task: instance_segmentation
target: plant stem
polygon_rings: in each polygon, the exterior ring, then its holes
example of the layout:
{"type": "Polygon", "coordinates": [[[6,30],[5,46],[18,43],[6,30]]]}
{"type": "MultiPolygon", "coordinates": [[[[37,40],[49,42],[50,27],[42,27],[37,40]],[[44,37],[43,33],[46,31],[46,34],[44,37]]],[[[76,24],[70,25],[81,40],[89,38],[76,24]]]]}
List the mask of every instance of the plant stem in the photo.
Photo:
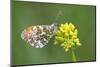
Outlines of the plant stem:
{"type": "Polygon", "coordinates": [[[72,56],[73,62],[76,62],[76,59],[73,47],[72,47],[71,51],[72,49],[72,56]]]}

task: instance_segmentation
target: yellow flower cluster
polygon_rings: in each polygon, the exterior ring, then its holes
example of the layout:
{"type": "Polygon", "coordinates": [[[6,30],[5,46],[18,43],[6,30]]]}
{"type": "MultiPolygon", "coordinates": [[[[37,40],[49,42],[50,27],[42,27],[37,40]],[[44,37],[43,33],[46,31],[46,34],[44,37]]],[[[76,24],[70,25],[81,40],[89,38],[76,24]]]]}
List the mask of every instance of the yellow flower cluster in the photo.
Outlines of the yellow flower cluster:
{"type": "Polygon", "coordinates": [[[67,24],[69,23],[64,23],[66,24],[61,24],[60,27],[59,27],[55,37],[55,41],[54,44],[61,44],[62,47],[64,47],[66,52],[72,47],[76,46],[80,46],[82,44],[79,42],[79,38],[77,36],[78,32],[74,25],[71,23],[67,24]]]}

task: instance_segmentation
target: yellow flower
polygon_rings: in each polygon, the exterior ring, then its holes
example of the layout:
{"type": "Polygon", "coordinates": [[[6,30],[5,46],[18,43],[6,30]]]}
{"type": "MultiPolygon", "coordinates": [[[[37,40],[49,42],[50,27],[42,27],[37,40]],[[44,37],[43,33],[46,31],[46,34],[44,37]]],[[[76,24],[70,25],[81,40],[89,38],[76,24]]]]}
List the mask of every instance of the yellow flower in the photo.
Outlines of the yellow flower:
{"type": "Polygon", "coordinates": [[[55,37],[55,42],[53,43],[57,44],[61,44],[61,46],[65,49],[66,53],[71,47],[77,46],[80,46],[81,44],[78,37],[77,38],[78,32],[78,31],[72,23],[67,24],[69,23],[64,23],[66,24],[61,24],[59,27],[55,37]]]}

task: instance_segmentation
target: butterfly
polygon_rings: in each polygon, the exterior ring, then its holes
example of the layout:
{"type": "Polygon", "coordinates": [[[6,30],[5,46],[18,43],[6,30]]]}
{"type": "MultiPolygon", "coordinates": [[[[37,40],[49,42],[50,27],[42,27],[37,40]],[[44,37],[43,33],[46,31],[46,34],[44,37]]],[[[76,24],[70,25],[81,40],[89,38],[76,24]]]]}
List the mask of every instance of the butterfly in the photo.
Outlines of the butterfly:
{"type": "Polygon", "coordinates": [[[52,24],[50,25],[38,25],[30,26],[23,30],[21,34],[21,38],[26,42],[30,44],[32,46],[36,48],[43,48],[46,44],[47,46],[47,44],[49,41],[55,34],[57,30],[57,28],[56,24],[52,24]]]}

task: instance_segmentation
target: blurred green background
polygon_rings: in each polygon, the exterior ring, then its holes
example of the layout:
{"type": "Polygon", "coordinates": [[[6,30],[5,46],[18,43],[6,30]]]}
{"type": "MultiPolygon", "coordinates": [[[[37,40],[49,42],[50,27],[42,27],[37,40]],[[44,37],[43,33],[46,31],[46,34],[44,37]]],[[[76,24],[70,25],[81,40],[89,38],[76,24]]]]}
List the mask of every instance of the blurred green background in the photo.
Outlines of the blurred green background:
{"type": "Polygon", "coordinates": [[[80,39],[81,44],[82,42],[82,46],[78,47],[75,48],[75,53],[77,61],[95,61],[96,59],[96,33],[95,29],[96,23],[96,7],[94,6],[84,5],[80,5],[56,4],[45,3],[35,2],[27,2],[19,1],[16,1],[12,2],[12,20],[11,24],[12,28],[11,37],[11,51],[12,49],[11,57],[12,61],[10,62],[14,65],[19,65],[36,64],[53,63],[68,62],[72,62],[72,58],[71,51],[70,51],[66,53],[64,49],[59,45],[54,46],[56,45],[53,44],[54,40],[53,37],[48,44],[44,47],[40,49],[39,49],[32,47],[24,41],[21,38],[21,32],[26,28],[33,25],[39,25],[43,24],[43,25],[47,24],[51,24],[55,22],[58,24],[64,23],[67,22],[71,22],[77,27],[78,31],[78,36],[80,39]],[[57,16],[59,9],[61,11],[63,15],[60,15],[58,18],[57,16]],[[57,20],[54,19],[56,19],[57,17],[57,20]]]}

